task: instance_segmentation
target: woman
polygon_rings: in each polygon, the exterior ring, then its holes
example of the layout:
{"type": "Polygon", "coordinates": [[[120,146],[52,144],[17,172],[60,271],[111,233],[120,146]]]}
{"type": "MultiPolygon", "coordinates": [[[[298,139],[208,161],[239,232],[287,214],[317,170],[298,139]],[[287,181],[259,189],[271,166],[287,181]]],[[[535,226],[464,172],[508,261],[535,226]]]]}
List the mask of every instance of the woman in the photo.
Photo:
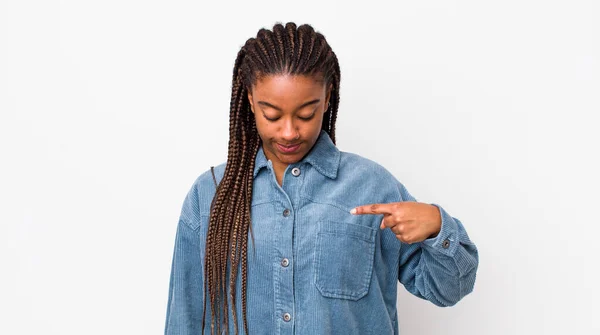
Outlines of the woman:
{"type": "Polygon", "coordinates": [[[199,176],[185,199],[178,226],[172,268],[165,334],[233,333],[266,334],[398,334],[396,303],[398,280],[413,294],[440,306],[452,306],[473,289],[478,262],[478,253],[460,221],[452,217],[439,206],[416,202],[403,185],[381,166],[360,156],[339,151],[335,145],[335,125],[339,102],[340,69],[335,55],[323,36],[308,25],[276,24],[272,30],[262,29],[240,49],[234,67],[230,109],[229,146],[227,162],[199,176]]]}

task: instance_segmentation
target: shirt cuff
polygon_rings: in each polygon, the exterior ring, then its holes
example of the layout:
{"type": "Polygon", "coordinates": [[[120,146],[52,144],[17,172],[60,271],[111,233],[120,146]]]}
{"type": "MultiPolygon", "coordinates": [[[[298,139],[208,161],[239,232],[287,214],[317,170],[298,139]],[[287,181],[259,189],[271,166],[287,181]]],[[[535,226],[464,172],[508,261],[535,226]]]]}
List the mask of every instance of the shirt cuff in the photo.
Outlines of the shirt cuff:
{"type": "Polygon", "coordinates": [[[430,250],[444,254],[452,257],[454,255],[459,244],[458,235],[458,226],[455,220],[440,206],[436,204],[430,204],[435,206],[439,209],[441,218],[441,227],[440,231],[436,237],[430,238],[423,241],[421,243],[430,250]]]}

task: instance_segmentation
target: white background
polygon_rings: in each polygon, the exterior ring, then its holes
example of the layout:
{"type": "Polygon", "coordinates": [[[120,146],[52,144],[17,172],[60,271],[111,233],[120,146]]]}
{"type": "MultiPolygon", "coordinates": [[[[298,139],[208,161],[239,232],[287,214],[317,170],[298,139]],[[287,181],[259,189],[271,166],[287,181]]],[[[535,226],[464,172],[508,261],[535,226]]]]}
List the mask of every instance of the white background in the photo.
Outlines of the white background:
{"type": "Polygon", "coordinates": [[[420,201],[440,203],[454,216],[460,218],[480,250],[480,264],[475,291],[453,308],[440,308],[412,296],[402,288],[398,300],[400,331],[405,334],[599,334],[600,292],[598,206],[600,79],[600,6],[598,1],[449,1],[353,2],[299,1],[75,1],[0,1],[0,334],[159,334],[163,332],[170,266],[176,226],[183,198],[198,174],[226,159],[229,99],[233,62],[240,47],[262,27],[271,27],[276,21],[309,23],[324,34],[338,56],[342,72],[341,103],[338,122],[338,147],[377,161],[393,173],[420,201]]]}

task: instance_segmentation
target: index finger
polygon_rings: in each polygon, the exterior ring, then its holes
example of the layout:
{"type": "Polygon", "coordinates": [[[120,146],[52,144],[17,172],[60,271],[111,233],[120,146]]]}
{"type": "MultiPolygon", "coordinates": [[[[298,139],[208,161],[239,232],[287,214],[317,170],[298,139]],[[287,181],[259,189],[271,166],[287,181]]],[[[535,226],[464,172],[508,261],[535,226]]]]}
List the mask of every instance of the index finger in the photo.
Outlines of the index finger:
{"type": "Polygon", "coordinates": [[[373,214],[392,214],[392,208],[390,204],[367,204],[369,205],[364,205],[353,208],[350,212],[350,213],[354,215],[373,214]]]}

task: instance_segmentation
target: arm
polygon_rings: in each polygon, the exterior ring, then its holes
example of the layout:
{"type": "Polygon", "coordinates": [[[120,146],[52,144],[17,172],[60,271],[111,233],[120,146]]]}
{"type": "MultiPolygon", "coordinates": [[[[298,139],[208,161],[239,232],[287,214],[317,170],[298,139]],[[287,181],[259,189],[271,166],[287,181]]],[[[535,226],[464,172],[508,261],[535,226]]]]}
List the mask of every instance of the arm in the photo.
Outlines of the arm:
{"type": "MultiPolygon", "coordinates": [[[[469,238],[461,222],[457,219],[452,217],[440,206],[434,205],[439,209],[441,217],[441,229],[437,236],[412,244],[402,244],[399,259],[400,264],[398,277],[400,282],[405,286],[407,290],[416,296],[426,299],[439,306],[452,306],[473,290],[478,266],[478,251],[475,245],[469,238]]],[[[398,184],[402,201],[416,201],[401,183],[398,184]]]]}
{"type": "Polygon", "coordinates": [[[198,199],[195,187],[193,187],[188,194],[184,202],[177,229],[172,264],[169,290],[169,294],[165,327],[165,335],[201,334],[203,307],[203,294],[204,290],[203,279],[203,268],[200,255],[204,252],[204,243],[200,236],[200,216],[198,212],[198,199]]]}

